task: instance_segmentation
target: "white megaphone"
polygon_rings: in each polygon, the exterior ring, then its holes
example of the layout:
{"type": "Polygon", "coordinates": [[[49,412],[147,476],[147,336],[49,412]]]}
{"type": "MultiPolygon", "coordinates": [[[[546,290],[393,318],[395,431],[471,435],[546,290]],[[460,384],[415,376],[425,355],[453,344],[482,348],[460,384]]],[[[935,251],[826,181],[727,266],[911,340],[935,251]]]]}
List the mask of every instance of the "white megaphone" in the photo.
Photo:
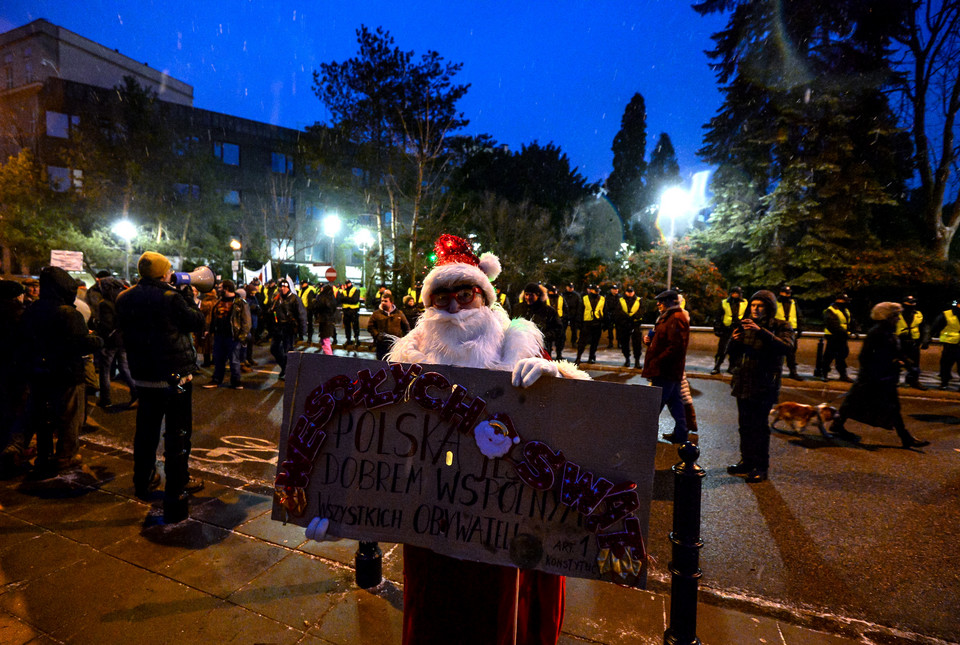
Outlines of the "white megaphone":
{"type": "Polygon", "coordinates": [[[197,288],[200,293],[206,293],[212,290],[215,277],[213,272],[208,266],[199,266],[191,272],[173,272],[170,280],[172,285],[176,287],[183,285],[190,285],[197,288]]]}

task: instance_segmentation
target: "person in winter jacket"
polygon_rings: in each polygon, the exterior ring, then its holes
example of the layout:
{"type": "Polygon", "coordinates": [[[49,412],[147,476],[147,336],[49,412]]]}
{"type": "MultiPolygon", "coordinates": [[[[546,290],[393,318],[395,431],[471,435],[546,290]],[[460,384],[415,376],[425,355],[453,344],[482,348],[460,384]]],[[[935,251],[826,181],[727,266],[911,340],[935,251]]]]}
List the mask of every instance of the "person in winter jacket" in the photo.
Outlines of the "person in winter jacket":
{"type": "Polygon", "coordinates": [[[26,465],[28,458],[27,451],[30,437],[26,434],[26,419],[25,414],[27,387],[23,377],[25,357],[21,340],[20,323],[24,308],[24,289],[19,282],[12,280],[0,280],[0,328],[6,331],[0,338],[0,408],[4,412],[0,416],[0,478],[12,475],[26,465]]]}
{"type": "Polygon", "coordinates": [[[662,390],[660,412],[666,405],[675,421],[675,429],[663,437],[673,443],[682,444],[688,440],[688,428],[686,424],[686,413],[681,392],[681,385],[684,375],[686,354],[689,341],[689,316],[680,308],[680,294],[673,289],[662,292],[656,296],[657,306],[660,314],[650,335],[646,337],[644,342],[648,344],[647,355],[641,375],[662,390]]]}
{"type": "Polygon", "coordinates": [[[731,393],[737,400],[741,460],[736,464],[727,468],[729,474],[746,476],[748,482],[755,483],[766,480],[769,466],[769,452],[770,430],[768,418],[771,408],[778,400],[781,383],[781,375],[784,357],[795,349],[794,331],[788,322],[776,319],[776,298],[772,292],[761,289],[750,298],[747,313],[731,334],[732,350],[736,350],[738,359],[734,367],[731,393]]]}
{"type": "Polygon", "coordinates": [[[78,289],[75,280],[60,267],[44,267],[39,276],[39,299],[24,311],[21,327],[26,354],[29,358],[27,377],[29,388],[28,417],[31,429],[37,439],[37,455],[34,465],[34,476],[45,477],[80,463],[79,446],[79,432],[83,421],[85,405],[85,374],[84,357],[98,350],[102,341],[88,329],[74,303],[78,289]]]}
{"type": "MultiPolygon", "coordinates": [[[[950,381],[955,368],[960,370],[960,302],[954,300],[949,308],[940,313],[934,321],[931,328],[931,337],[939,337],[941,345],[941,355],[939,363],[940,390],[946,390],[950,381]]],[[[926,339],[922,346],[923,350],[928,347],[929,339],[926,339]]]]}
{"type": "Polygon", "coordinates": [[[524,287],[523,300],[517,307],[515,313],[516,317],[526,319],[534,323],[544,336],[544,345],[549,356],[552,347],[562,344],[561,339],[563,328],[558,312],[547,304],[548,292],[542,285],[530,282],[524,287]]]}
{"type": "Polygon", "coordinates": [[[306,317],[302,303],[296,294],[292,292],[289,282],[282,279],[279,286],[278,293],[270,303],[267,311],[268,321],[272,340],[270,350],[280,368],[279,378],[284,380],[288,352],[293,350],[298,333],[306,333],[306,317]]]}
{"type": "Polygon", "coordinates": [[[95,299],[97,303],[97,313],[95,317],[95,330],[104,343],[98,354],[99,384],[99,404],[102,408],[111,406],[111,378],[112,364],[116,361],[120,377],[130,390],[130,405],[137,400],[136,386],[130,371],[121,331],[117,323],[116,306],[117,297],[125,288],[122,282],[112,277],[106,276],[98,279],[99,297],[95,299]]]}
{"type": "Polygon", "coordinates": [[[188,517],[188,493],[204,487],[202,481],[189,476],[188,469],[192,431],[192,379],[197,370],[197,354],[190,334],[203,332],[204,317],[194,300],[192,290],[187,287],[177,290],[169,284],[172,273],[170,261],[161,254],[147,251],[138,260],[139,283],[118,295],[116,305],[118,321],[127,350],[130,367],[139,396],[134,444],[134,494],[145,500],[160,483],[156,468],[156,455],[162,426],[164,430],[165,485],[163,507],[164,522],[171,523],[182,521],[188,517]]]}
{"type": "Polygon", "coordinates": [[[214,370],[210,383],[203,385],[205,389],[217,388],[222,384],[227,360],[230,364],[230,386],[235,389],[243,389],[241,382],[240,355],[243,344],[251,329],[251,318],[249,308],[244,299],[237,297],[237,290],[234,281],[228,279],[223,281],[221,295],[213,307],[207,320],[207,328],[213,336],[213,354],[214,370]]]}
{"type": "Polygon", "coordinates": [[[382,360],[389,351],[396,339],[406,335],[411,328],[403,312],[395,306],[391,292],[387,291],[382,295],[380,304],[373,312],[369,319],[367,329],[374,341],[377,360],[382,360]]]}
{"type": "Polygon", "coordinates": [[[831,432],[838,438],[854,442],[861,438],[845,428],[846,419],[853,419],[872,426],[895,430],[904,448],[915,448],[927,446],[930,442],[918,440],[906,429],[900,409],[898,390],[901,367],[905,361],[895,330],[902,308],[898,303],[882,302],[873,307],[870,318],[877,322],[868,332],[861,348],[857,378],[847,394],[831,427],[831,432]]]}
{"type": "Polygon", "coordinates": [[[312,313],[315,319],[322,353],[332,355],[332,342],[336,334],[335,322],[338,304],[332,284],[324,284],[313,302],[313,309],[312,313]]]}

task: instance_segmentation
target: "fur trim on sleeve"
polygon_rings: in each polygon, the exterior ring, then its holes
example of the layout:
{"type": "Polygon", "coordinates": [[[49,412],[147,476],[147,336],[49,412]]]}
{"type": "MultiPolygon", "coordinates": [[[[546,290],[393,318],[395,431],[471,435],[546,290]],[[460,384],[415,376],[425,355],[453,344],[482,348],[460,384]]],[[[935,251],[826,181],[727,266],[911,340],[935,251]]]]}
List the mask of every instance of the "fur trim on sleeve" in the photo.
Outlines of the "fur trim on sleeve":
{"type": "Polygon", "coordinates": [[[556,361],[556,364],[562,377],[579,380],[592,380],[592,378],[585,372],[577,367],[576,365],[565,360],[556,361]]]}
{"type": "Polygon", "coordinates": [[[511,320],[505,332],[501,353],[501,361],[509,370],[520,359],[541,356],[543,345],[543,335],[533,322],[521,318],[511,320]]]}

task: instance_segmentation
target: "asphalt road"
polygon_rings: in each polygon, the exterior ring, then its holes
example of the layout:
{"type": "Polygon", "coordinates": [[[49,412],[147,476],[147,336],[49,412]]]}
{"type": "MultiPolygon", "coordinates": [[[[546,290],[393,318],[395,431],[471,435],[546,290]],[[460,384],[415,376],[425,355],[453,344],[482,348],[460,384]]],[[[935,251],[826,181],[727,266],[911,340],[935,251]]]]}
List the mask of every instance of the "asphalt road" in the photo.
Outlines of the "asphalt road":
{"type": "MultiPolygon", "coordinates": [[[[702,591],[713,602],[748,603],[770,613],[787,612],[813,620],[858,620],[914,633],[960,642],[960,556],[956,547],[960,525],[960,396],[901,390],[905,418],[914,435],[933,442],[922,450],[902,450],[894,432],[849,423],[848,428],[864,437],[859,445],[824,440],[814,428],[802,434],[775,432],[772,439],[770,481],[754,485],[726,474],[725,467],[737,460],[736,408],[726,380],[692,377],[699,428],[700,465],[705,469],[702,502],[702,591]]],[[[244,376],[245,391],[195,389],[193,469],[229,475],[255,485],[271,486],[274,478],[282,412],[283,382],[277,380],[278,369],[261,346],[258,350],[259,367],[244,376]]],[[[668,585],[673,482],[670,467],[679,460],[674,445],[659,443],[648,548],[656,560],[651,569],[651,587],[668,585]]],[[[87,440],[109,445],[131,446],[134,426],[134,410],[93,410],[87,440]]],[[[807,382],[796,388],[787,381],[780,399],[807,403],[836,402],[843,391],[807,382]]],[[[593,376],[631,386],[645,383],[636,372],[596,371],[593,376]]],[[[673,428],[666,411],[660,420],[662,434],[673,428]]],[[[121,385],[115,386],[113,401],[126,401],[121,385]]],[[[198,385],[208,381],[208,369],[197,380],[198,385]]]]}

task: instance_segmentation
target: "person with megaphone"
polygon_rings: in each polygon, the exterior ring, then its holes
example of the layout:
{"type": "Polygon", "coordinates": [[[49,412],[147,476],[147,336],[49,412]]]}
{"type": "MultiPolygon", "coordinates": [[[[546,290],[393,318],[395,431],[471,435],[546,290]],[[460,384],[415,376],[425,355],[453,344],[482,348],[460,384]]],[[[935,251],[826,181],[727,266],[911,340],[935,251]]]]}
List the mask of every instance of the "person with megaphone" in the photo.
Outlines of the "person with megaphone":
{"type": "Polygon", "coordinates": [[[189,476],[188,469],[192,430],[192,379],[197,369],[196,354],[191,335],[204,329],[204,317],[194,301],[190,283],[203,290],[203,280],[181,280],[180,276],[198,274],[178,274],[174,280],[170,261],[161,254],[147,251],[138,260],[139,283],[118,295],[116,305],[118,322],[127,346],[129,364],[139,396],[134,443],[134,484],[137,497],[145,500],[160,483],[155,466],[161,426],[164,421],[164,467],[166,478],[163,506],[163,518],[166,523],[180,522],[188,517],[188,494],[203,488],[203,482],[189,476]]]}

